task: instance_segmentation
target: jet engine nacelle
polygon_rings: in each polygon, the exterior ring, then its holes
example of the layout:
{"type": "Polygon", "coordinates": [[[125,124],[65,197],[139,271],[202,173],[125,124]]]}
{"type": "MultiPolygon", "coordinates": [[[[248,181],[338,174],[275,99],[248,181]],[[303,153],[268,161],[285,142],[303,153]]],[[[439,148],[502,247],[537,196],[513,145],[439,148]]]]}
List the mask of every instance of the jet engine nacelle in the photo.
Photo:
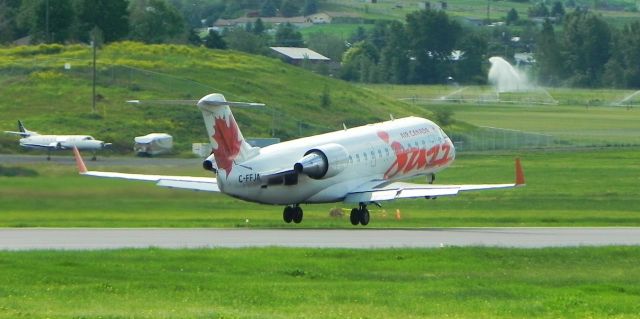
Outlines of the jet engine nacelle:
{"type": "Polygon", "coordinates": [[[348,164],[348,159],[349,155],[347,151],[342,145],[331,143],[317,147],[306,152],[303,158],[302,158],[294,164],[294,169],[297,173],[306,175],[314,179],[320,179],[329,178],[335,176],[344,170],[348,164]]]}
{"type": "Polygon", "coordinates": [[[211,154],[204,160],[202,164],[204,169],[208,171],[213,171],[211,172],[217,173],[217,166],[215,162],[215,159],[213,154],[211,154]]]}

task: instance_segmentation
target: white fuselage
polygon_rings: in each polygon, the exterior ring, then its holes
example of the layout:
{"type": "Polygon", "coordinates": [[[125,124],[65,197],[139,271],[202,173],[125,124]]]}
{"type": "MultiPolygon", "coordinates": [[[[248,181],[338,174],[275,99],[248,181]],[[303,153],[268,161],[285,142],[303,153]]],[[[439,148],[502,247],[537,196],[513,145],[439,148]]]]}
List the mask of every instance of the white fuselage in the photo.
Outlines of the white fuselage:
{"type": "Polygon", "coordinates": [[[348,193],[356,191],[361,188],[372,187],[381,183],[436,173],[450,165],[456,156],[452,142],[436,124],[426,119],[415,117],[408,117],[285,142],[261,148],[259,154],[241,163],[234,163],[229,175],[219,174],[217,178],[221,190],[225,193],[244,200],[268,204],[286,204],[338,202],[343,200],[348,193]],[[268,184],[263,177],[266,173],[290,169],[310,150],[328,144],[337,144],[346,150],[349,157],[341,171],[333,177],[315,179],[300,173],[294,185],[279,184],[268,184]]]}
{"type": "Polygon", "coordinates": [[[86,135],[34,135],[26,137],[20,139],[20,145],[27,148],[43,148],[52,150],[55,149],[70,149],[75,146],[80,150],[102,150],[106,144],[103,141],[97,140],[90,136],[86,135]]]}

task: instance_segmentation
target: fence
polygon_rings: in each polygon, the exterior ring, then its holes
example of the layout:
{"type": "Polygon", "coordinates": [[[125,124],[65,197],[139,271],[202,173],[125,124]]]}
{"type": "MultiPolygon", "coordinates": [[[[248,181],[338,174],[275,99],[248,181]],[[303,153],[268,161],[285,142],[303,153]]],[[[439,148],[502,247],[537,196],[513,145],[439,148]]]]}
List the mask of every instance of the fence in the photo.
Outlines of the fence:
{"type": "Polygon", "coordinates": [[[477,129],[463,133],[452,133],[450,137],[453,141],[457,151],[461,152],[470,151],[486,151],[548,148],[554,146],[554,137],[550,135],[489,127],[481,127],[477,129]]]}

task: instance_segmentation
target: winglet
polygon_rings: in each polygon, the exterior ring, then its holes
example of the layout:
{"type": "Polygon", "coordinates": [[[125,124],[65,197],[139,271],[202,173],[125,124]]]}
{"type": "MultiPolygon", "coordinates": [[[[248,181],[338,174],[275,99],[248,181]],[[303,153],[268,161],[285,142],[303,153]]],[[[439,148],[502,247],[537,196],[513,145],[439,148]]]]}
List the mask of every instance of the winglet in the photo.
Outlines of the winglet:
{"type": "Polygon", "coordinates": [[[525,185],[525,179],[523,170],[521,165],[520,158],[516,158],[515,161],[515,173],[516,177],[515,182],[516,186],[520,186],[525,185]]]}
{"type": "Polygon", "coordinates": [[[77,167],[80,174],[83,174],[87,172],[87,169],[79,152],[76,146],[74,146],[73,149],[74,155],[76,162],[77,167]]]}

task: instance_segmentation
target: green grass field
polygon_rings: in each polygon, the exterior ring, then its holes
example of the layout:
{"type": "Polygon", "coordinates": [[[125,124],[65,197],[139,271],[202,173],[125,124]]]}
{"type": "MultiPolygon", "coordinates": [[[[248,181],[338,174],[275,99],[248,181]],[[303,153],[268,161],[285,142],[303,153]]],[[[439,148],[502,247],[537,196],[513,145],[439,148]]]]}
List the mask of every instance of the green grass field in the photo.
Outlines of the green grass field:
{"type": "Polygon", "coordinates": [[[640,108],[611,105],[630,95],[635,91],[603,89],[599,90],[563,89],[549,89],[549,94],[558,103],[553,105],[538,105],[526,100],[527,96],[537,95],[541,98],[546,98],[540,93],[518,93],[504,98],[520,99],[519,103],[473,102],[491,89],[487,87],[469,87],[461,93],[456,93],[455,98],[470,100],[464,103],[447,102],[437,101],[441,97],[450,95],[457,90],[446,86],[408,86],[386,85],[367,85],[366,88],[392,98],[403,99],[432,111],[445,109],[453,112],[453,118],[477,126],[483,126],[551,135],[556,142],[556,146],[591,146],[640,145],[640,108]]]}
{"type": "MultiPolygon", "coordinates": [[[[528,185],[520,189],[466,193],[453,197],[434,200],[403,200],[385,203],[382,210],[371,206],[372,220],[370,227],[540,226],[640,226],[640,200],[637,195],[640,182],[639,149],[605,149],[586,151],[459,154],[453,166],[440,173],[436,182],[443,184],[513,182],[513,157],[521,156],[528,185]],[[400,210],[402,220],[395,220],[396,210],[400,210]]],[[[347,214],[343,218],[329,217],[329,211],[336,207],[351,209],[342,204],[304,205],[305,219],[301,225],[285,224],[282,220],[282,207],[247,203],[219,194],[166,189],[148,183],[83,177],[76,175],[72,160],[69,156],[65,165],[46,162],[20,165],[40,172],[38,177],[0,177],[0,227],[301,227],[320,228],[351,227],[347,214]]],[[[101,167],[99,162],[88,162],[89,167],[98,170],[207,176],[198,163],[192,160],[193,166],[163,166],[101,167]]]]}
{"type": "MultiPolygon", "coordinates": [[[[423,2],[418,0],[396,1],[379,1],[379,3],[373,4],[355,0],[340,1],[334,0],[329,0],[325,6],[332,11],[339,11],[357,13],[364,17],[372,19],[403,19],[408,14],[419,9],[418,3],[423,2]]],[[[458,0],[454,1],[447,1],[448,7],[446,11],[450,16],[480,19],[486,19],[487,15],[487,2],[474,0],[458,0]]],[[[503,19],[511,8],[514,8],[524,16],[526,16],[527,8],[532,5],[529,3],[523,3],[500,1],[492,1],[490,14],[492,19],[503,19]]]]}
{"type": "MultiPolygon", "coordinates": [[[[419,9],[418,4],[425,1],[417,0],[391,1],[379,1],[373,4],[358,0],[328,0],[322,7],[327,10],[354,13],[370,19],[403,19],[407,14],[419,9]]],[[[449,16],[482,20],[487,19],[487,4],[489,4],[489,18],[496,21],[503,21],[511,8],[516,9],[521,19],[526,19],[529,7],[533,6],[536,2],[532,1],[502,1],[456,0],[446,1],[448,7],[446,11],[449,16]]],[[[603,16],[607,21],[619,26],[632,22],[640,16],[637,11],[626,10],[604,10],[599,7],[593,8],[594,2],[589,0],[577,0],[577,4],[587,7],[591,10],[603,16]]],[[[630,9],[639,4],[633,0],[611,0],[606,3],[624,8],[630,9]]],[[[565,8],[566,12],[571,12],[573,8],[565,8]]]]}
{"type": "Polygon", "coordinates": [[[319,24],[308,27],[299,29],[300,32],[304,37],[308,37],[311,33],[322,33],[331,35],[339,38],[345,40],[349,39],[351,35],[357,31],[358,27],[362,27],[366,29],[371,29],[373,26],[373,24],[319,24]]]}
{"type": "Polygon", "coordinates": [[[255,248],[247,249],[176,250],[151,249],[79,252],[62,251],[0,252],[0,318],[444,318],[521,318],[525,317],[548,318],[636,318],[640,310],[640,247],[607,247],[601,248],[516,249],[470,248],[360,250],[255,248]]]}

